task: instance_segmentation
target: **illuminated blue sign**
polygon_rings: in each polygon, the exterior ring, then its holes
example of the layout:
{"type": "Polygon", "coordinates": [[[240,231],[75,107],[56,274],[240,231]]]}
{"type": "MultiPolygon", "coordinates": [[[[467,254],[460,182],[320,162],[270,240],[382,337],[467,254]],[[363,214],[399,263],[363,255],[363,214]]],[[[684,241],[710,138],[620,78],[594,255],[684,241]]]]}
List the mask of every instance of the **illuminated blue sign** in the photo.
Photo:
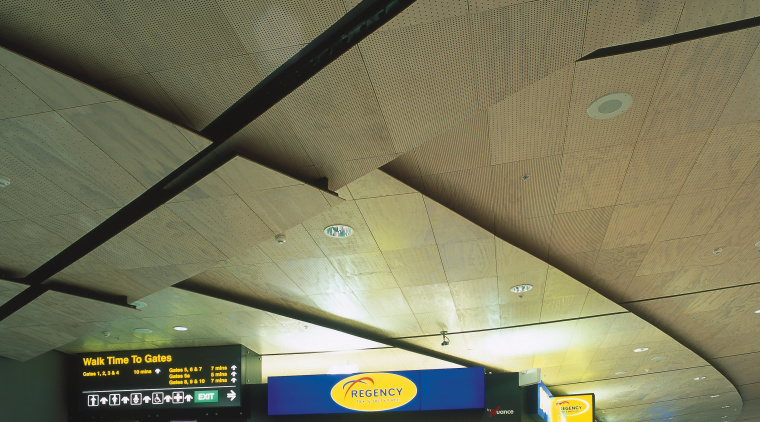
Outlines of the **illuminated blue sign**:
{"type": "Polygon", "coordinates": [[[551,410],[553,395],[542,381],[537,384],[524,387],[524,392],[526,399],[526,411],[529,416],[537,422],[551,422],[551,410]]]}
{"type": "Polygon", "coordinates": [[[276,377],[268,377],[268,415],[279,415],[396,411],[468,409],[484,409],[484,368],[471,368],[367,373],[348,375],[323,375],[276,377]]]}

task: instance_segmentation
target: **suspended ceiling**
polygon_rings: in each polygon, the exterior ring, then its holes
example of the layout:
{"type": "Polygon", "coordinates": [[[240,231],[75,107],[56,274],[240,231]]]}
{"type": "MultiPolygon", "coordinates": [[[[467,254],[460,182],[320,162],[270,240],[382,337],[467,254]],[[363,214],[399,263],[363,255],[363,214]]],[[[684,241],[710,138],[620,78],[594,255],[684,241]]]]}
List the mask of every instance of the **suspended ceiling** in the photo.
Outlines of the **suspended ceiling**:
{"type": "MultiPolygon", "coordinates": [[[[598,48],[673,34],[760,15],[760,3],[697,1],[510,0],[418,1],[232,138],[240,156],[55,276],[57,284],[82,287],[149,303],[139,312],[51,291],[0,323],[0,353],[23,361],[52,349],[68,352],[241,343],[264,355],[264,375],[326,372],[336,365],[357,365],[360,371],[445,367],[466,361],[509,372],[541,366],[545,380],[556,393],[596,392],[600,420],[760,420],[760,338],[758,334],[760,210],[760,108],[752,105],[760,90],[760,29],[754,28],[620,56],[575,62],[598,48]],[[630,110],[612,120],[592,120],[585,112],[591,101],[610,92],[628,92],[635,98],[630,110]],[[324,237],[321,230],[333,223],[351,224],[356,234],[341,241],[324,237]],[[308,184],[324,176],[339,198],[308,184]],[[239,303],[202,296],[197,291],[223,292],[239,303]],[[519,283],[535,287],[521,298],[508,290],[519,283]],[[447,329],[452,344],[441,347],[439,331],[447,329]],[[288,242],[280,246],[272,237],[285,232],[288,242]],[[172,329],[176,324],[191,328],[183,334],[172,329]],[[152,334],[134,333],[134,328],[151,328],[152,334]]],[[[74,0],[65,2],[3,2],[0,11],[0,85],[0,174],[12,182],[0,191],[0,264],[7,280],[30,273],[209,144],[196,133],[273,70],[354,6],[356,1],[273,1],[117,2],[74,0]]],[[[0,297],[3,303],[25,288],[19,283],[1,282],[0,297]]]]}

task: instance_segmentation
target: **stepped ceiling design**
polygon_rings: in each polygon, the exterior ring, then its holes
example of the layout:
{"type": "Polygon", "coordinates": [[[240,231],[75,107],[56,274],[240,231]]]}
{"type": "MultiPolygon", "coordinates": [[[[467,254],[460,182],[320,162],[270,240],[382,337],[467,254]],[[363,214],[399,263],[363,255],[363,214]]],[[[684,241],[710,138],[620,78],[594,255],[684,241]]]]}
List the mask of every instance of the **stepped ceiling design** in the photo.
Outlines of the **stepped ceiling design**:
{"type": "MultiPolygon", "coordinates": [[[[760,257],[760,26],[643,50],[579,62],[597,49],[677,34],[760,16],[757,1],[663,0],[419,0],[228,139],[235,157],[46,279],[43,292],[0,322],[0,356],[26,361],[51,350],[74,352],[242,344],[263,355],[264,376],[323,373],[340,368],[368,371],[484,366],[490,371],[519,371],[540,366],[544,380],[556,394],[595,393],[599,421],[760,421],[760,257]],[[616,91],[632,95],[631,109],[617,117],[599,121],[586,114],[591,101],[616,91]],[[355,234],[345,239],[328,238],[323,230],[334,223],[352,226],[355,234]],[[520,296],[509,289],[526,283],[533,288],[520,296]],[[137,301],[148,305],[138,310],[125,305],[137,301]],[[451,344],[440,346],[444,329],[451,344]]],[[[95,231],[212,143],[199,133],[242,96],[358,4],[359,0],[234,0],[163,2],[89,0],[1,2],[0,8],[0,177],[11,183],[0,190],[0,304],[6,308],[35,289],[23,283],[79,239],[95,231]]]]}

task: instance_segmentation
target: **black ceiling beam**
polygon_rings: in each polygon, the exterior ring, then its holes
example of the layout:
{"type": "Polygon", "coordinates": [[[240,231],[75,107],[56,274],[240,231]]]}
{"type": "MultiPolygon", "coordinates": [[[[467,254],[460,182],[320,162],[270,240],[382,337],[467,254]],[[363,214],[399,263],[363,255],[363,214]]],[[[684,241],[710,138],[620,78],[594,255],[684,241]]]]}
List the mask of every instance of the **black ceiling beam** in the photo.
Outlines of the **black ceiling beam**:
{"type": "Polygon", "coordinates": [[[325,67],[388,21],[412,4],[416,0],[364,0],[263,80],[207,126],[199,134],[214,142],[226,140],[246,126],[325,67]]]}
{"type": "Polygon", "coordinates": [[[261,82],[201,131],[200,134],[214,142],[78,240],[21,280],[31,286],[0,306],[0,322],[47,291],[45,284],[48,279],[83,257],[122,231],[200,180],[225,164],[237,155],[227,141],[232,136],[359,42],[412,4],[416,0],[364,0],[261,82]]]}
{"type": "Polygon", "coordinates": [[[380,335],[371,329],[356,325],[341,324],[331,317],[323,316],[301,312],[290,307],[266,301],[253,297],[247,297],[238,293],[227,291],[219,287],[203,283],[196,282],[190,279],[171,286],[182,290],[260,310],[293,319],[327,328],[357,337],[362,338],[437,359],[468,367],[485,367],[486,371],[499,372],[510,372],[504,370],[488,367],[487,365],[434,350],[399,339],[391,338],[380,335]]]}
{"type": "Polygon", "coordinates": [[[663,37],[613,46],[603,48],[596,50],[589,54],[577,60],[578,62],[583,61],[607,57],[643,51],[695,40],[712,36],[719,35],[760,26],[760,16],[742,20],[675,34],[663,37]]]}
{"type": "MultiPolygon", "coordinates": [[[[90,289],[50,280],[43,285],[38,284],[39,288],[44,288],[48,291],[56,292],[109,304],[132,309],[136,309],[136,306],[127,303],[127,297],[122,295],[118,295],[101,292],[90,289]]],[[[30,286],[26,283],[21,279],[15,278],[0,277],[0,280],[30,286]]]]}

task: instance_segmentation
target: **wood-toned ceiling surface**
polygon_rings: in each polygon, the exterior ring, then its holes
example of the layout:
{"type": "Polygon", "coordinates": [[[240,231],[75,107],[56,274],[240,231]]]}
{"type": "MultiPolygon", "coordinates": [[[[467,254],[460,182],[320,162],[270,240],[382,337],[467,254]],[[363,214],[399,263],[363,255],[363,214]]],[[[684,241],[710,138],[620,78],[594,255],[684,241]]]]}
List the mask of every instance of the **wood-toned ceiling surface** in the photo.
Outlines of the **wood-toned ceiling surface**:
{"type": "MultiPolygon", "coordinates": [[[[238,152],[289,176],[238,157],[56,276],[55,280],[153,302],[137,315],[77,315],[70,306],[54,311],[68,316],[63,328],[51,332],[42,310],[29,308],[3,322],[3,354],[22,360],[56,347],[67,352],[242,342],[260,353],[330,352],[313,372],[346,362],[408,362],[409,354],[359,337],[167,287],[185,279],[340,325],[509,370],[543,367],[545,379],[561,393],[596,391],[601,420],[759,420],[760,338],[757,333],[760,194],[760,113],[754,103],[760,89],[760,29],[754,28],[629,54],[580,62],[575,60],[597,48],[664,36],[760,15],[759,2],[692,0],[488,0],[448,1],[420,0],[233,137],[238,152]],[[610,120],[592,120],[585,111],[591,101],[609,92],[628,92],[635,99],[629,111],[610,120]],[[333,223],[351,224],[356,234],[342,241],[326,238],[321,230],[333,223]],[[341,200],[302,183],[326,176],[341,200]],[[519,299],[509,287],[530,283],[534,288],[519,299]],[[440,348],[440,330],[451,331],[452,345],[440,348]],[[153,329],[152,336],[136,335],[137,324],[153,329]],[[198,327],[186,333],[172,331],[172,324],[198,327]],[[272,235],[285,232],[288,243],[277,245],[272,235]],[[297,341],[306,335],[313,343],[310,349],[297,341]]],[[[184,4],[77,0],[64,3],[7,1],[0,4],[0,42],[102,89],[95,89],[0,48],[0,174],[13,182],[0,194],[0,264],[9,278],[35,269],[208,144],[195,133],[358,2],[354,1],[194,1],[184,4]]],[[[293,357],[271,356],[272,376],[297,366],[293,357]]],[[[20,290],[17,284],[2,285],[3,302],[20,290]]],[[[424,357],[419,367],[442,367],[450,364],[424,357]]],[[[31,306],[61,294],[49,292],[31,306]]],[[[74,303],[63,295],[50,302],[74,303]]]]}

